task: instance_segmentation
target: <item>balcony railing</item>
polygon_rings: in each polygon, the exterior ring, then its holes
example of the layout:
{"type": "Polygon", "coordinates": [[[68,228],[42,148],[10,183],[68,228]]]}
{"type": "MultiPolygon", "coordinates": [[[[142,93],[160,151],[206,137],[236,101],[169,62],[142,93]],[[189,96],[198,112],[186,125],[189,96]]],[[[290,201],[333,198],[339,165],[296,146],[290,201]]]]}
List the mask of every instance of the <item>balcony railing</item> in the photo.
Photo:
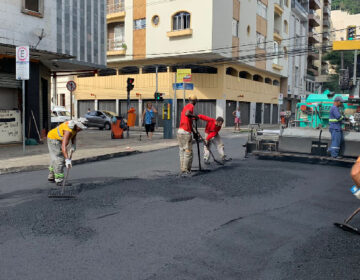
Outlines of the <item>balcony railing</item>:
{"type": "Polygon", "coordinates": [[[282,9],[284,6],[284,0],[274,0],[274,4],[278,4],[282,9]]]}
{"type": "Polygon", "coordinates": [[[117,3],[113,4],[108,4],[107,7],[107,14],[117,13],[119,12],[123,12],[125,9],[124,0],[122,0],[117,3]]]}
{"type": "Polygon", "coordinates": [[[300,15],[304,18],[301,20],[305,20],[307,19],[307,15],[309,11],[308,9],[308,5],[303,6],[303,4],[302,4],[297,0],[292,0],[292,8],[297,10],[299,14],[302,14],[300,15]]]}
{"type": "Polygon", "coordinates": [[[126,50],[126,45],[123,40],[115,39],[108,39],[107,51],[115,51],[126,50]]]}

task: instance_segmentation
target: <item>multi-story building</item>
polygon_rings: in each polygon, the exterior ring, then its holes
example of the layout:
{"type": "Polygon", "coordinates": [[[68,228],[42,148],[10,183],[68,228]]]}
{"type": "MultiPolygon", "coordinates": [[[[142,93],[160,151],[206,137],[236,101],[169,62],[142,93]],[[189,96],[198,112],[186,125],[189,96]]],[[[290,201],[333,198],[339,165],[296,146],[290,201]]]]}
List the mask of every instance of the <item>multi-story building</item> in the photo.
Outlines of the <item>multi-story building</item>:
{"type": "Polygon", "coordinates": [[[94,70],[106,67],[106,44],[105,40],[106,26],[105,1],[89,0],[85,1],[61,0],[54,1],[34,0],[14,0],[10,1],[2,1],[0,8],[1,23],[0,28],[0,110],[21,110],[22,106],[21,93],[21,83],[15,79],[15,46],[30,46],[30,78],[25,84],[26,94],[25,109],[26,125],[27,137],[33,137],[37,136],[36,127],[40,130],[49,129],[50,115],[50,98],[51,74],[64,71],[71,72],[94,70]]]}
{"type": "Polygon", "coordinates": [[[359,29],[360,21],[360,14],[352,14],[352,15],[345,11],[338,10],[334,10],[332,11],[331,12],[331,17],[333,32],[333,39],[337,41],[346,40],[347,40],[347,27],[350,26],[357,26],[356,32],[358,37],[360,34],[360,27],[359,29]]]}
{"type": "MultiPolygon", "coordinates": [[[[305,95],[306,87],[307,61],[308,53],[306,49],[308,41],[308,35],[309,1],[307,0],[292,0],[292,9],[290,21],[290,31],[289,48],[295,54],[289,57],[289,66],[288,89],[288,97],[285,109],[294,112],[295,108],[295,104],[299,101],[301,95],[305,95]]],[[[319,35],[313,33],[309,36],[309,40],[317,40],[319,35]]]]}
{"type": "Polygon", "coordinates": [[[108,40],[107,59],[109,70],[100,72],[94,77],[78,77],[76,81],[79,87],[76,92],[78,115],[82,115],[88,108],[107,109],[122,114],[126,113],[126,81],[129,76],[135,78],[135,88],[131,95],[132,103],[141,114],[143,101],[154,99],[155,90],[165,94],[163,98],[178,100],[178,108],[182,107],[183,91],[173,91],[177,68],[188,68],[192,70],[192,80],[195,90],[186,92],[186,99],[191,92],[199,97],[198,110],[211,116],[224,116],[227,125],[232,125],[233,119],[231,114],[237,105],[241,107],[243,123],[276,123],[278,119],[278,99],[280,93],[287,94],[288,58],[286,42],[289,36],[289,24],[291,9],[291,0],[260,0],[256,1],[242,0],[179,0],[167,1],[145,0],[109,0],[107,8],[108,40]]]}
{"type": "Polygon", "coordinates": [[[306,87],[307,93],[312,93],[315,91],[322,91],[321,84],[326,81],[328,73],[326,62],[322,59],[324,54],[331,44],[331,0],[310,0],[309,29],[309,46],[307,78],[307,83],[306,87]]]}

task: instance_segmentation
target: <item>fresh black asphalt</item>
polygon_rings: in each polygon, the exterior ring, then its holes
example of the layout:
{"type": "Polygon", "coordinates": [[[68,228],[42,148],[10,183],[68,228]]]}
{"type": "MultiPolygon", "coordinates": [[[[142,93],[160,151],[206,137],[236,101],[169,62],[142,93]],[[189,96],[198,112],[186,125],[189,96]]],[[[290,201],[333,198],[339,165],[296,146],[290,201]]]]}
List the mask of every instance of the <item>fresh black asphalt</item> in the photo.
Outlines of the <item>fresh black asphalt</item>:
{"type": "MultiPolygon", "coordinates": [[[[232,136],[225,140],[226,150],[234,159],[223,167],[212,164],[209,172],[197,173],[193,176],[184,178],[177,176],[178,164],[178,149],[170,149],[76,166],[70,172],[71,181],[81,190],[76,200],[54,201],[47,198],[46,170],[0,176],[0,279],[127,279],[267,279],[360,279],[360,236],[345,232],[333,226],[333,222],[342,220],[360,205],[359,201],[350,193],[351,181],[348,168],[332,166],[266,160],[244,159],[243,143],[246,137],[232,136]]],[[[353,223],[360,226],[360,216],[354,219],[353,223]]],[[[194,168],[198,167],[194,156],[194,168]]]]}

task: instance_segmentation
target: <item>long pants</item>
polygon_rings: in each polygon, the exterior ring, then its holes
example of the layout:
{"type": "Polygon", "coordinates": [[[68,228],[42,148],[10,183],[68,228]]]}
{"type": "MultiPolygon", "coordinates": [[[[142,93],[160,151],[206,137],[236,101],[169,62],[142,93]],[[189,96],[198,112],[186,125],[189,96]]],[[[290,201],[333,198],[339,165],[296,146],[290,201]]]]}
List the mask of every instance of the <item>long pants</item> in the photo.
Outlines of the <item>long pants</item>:
{"type": "Polygon", "coordinates": [[[339,154],[340,150],[343,140],[343,134],[341,129],[336,129],[330,128],[331,138],[331,145],[330,149],[331,157],[337,157],[339,154]]]}
{"type": "Polygon", "coordinates": [[[51,160],[49,168],[49,177],[54,176],[55,180],[55,182],[62,182],[64,178],[65,159],[62,152],[61,145],[62,145],[61,141],[57,140],[49,139],[50,138],[47,139],[50,158],[51,160]]]}
{"type": "MultiPolygon", "coordinates": [[[[219,134],[214,137],[213,137],[209,143],[209,147],[214,144],[217,148],[218,152],[222,159],[224,159],[225,158],[224,145],[219,134]]],[[[207,146],[205,144],[204,147],[204,161],[208,161],[209,160],[210,152],[207,146]]],[[[208,135],[206,133],[205,135],[205,139],[206,139],[208,135]]]]}
{"type": "Polygon", "coordinates": [[[180,168],[182,172],[190,172],[191,170],[193,158],[192,139],[192,135],[190,134],[182,134],[178,133],[177,136],[178,141],[179,145],[180,166],[180,168]]]}

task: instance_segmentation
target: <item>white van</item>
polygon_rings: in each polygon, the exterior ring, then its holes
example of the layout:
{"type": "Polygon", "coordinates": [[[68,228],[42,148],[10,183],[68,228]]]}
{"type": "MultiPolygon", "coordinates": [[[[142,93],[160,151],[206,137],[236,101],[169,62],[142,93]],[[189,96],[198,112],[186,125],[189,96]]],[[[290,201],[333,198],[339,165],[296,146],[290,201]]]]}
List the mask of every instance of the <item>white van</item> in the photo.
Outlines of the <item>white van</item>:
{"type": "Polygon", "coordinates": [[[55,127],[60,124],[69,120],[70,120],[70,112],[65,109],[65,107],[61,106],[55,106],[52,108],[51,115],[51,126],[52,128],[55,127]]]}

